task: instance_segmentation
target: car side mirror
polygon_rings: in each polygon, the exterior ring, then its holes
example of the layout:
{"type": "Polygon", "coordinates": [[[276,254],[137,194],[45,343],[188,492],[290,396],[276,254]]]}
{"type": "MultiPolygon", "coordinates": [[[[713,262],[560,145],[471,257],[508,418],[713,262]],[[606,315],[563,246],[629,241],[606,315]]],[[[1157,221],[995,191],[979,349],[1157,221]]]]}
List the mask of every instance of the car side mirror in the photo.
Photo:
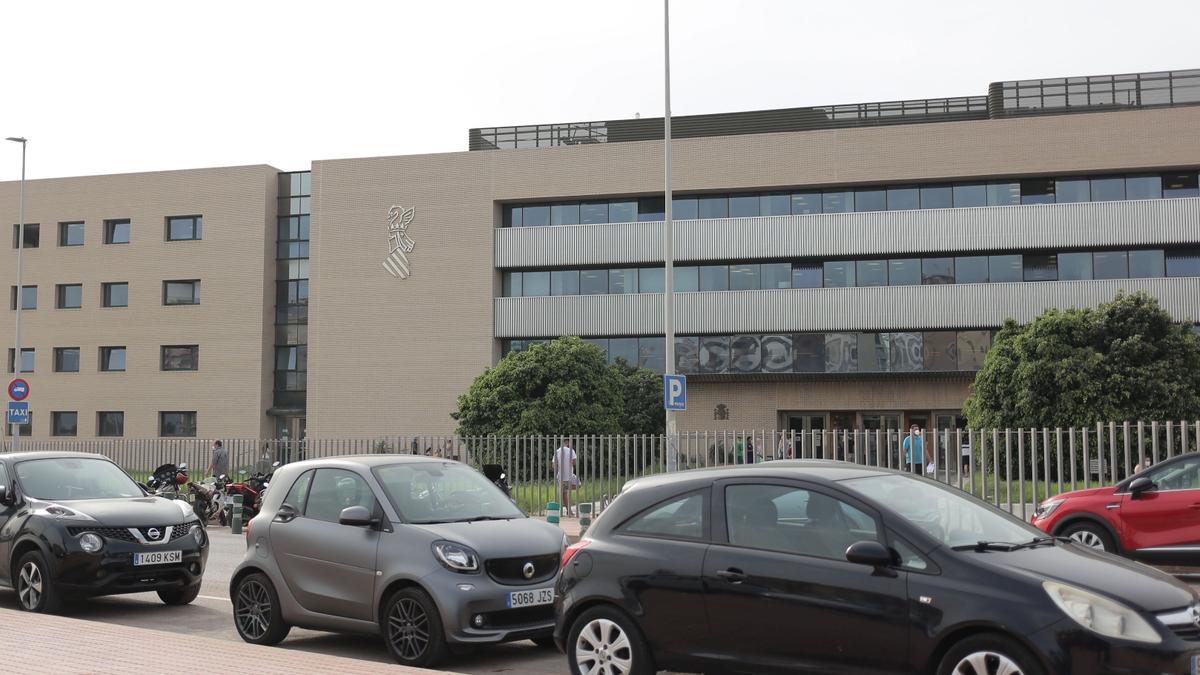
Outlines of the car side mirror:
{"type": "Polygon", "coordinates": [[[877,567],[883,567],[892,564],[893,556],[890,550],[882,544],[876,541],[859,541],[849,546],[844,555],[849,562],[877,567]]]}
{"type": "Polygon", "coordinates": [[[376,521],[369,510],[365,507],[356,505],[345,508],[340,512],[339,521],[340,524],[360,527],[374,524],[376,521]]]}
{"type": "Polygon", "coordinates": [[[8,489],[6,485],[0,485],[0,505],[9,505],[11,502],[10,495],[8,489]]]}
{"type": "Polygon", "coordinates": [[[1132,498],[1137,499],[1143,492],[1152,491],[1155,487],[1154,482],[1148,477],[1143,476],[1134,479],[1129,485],[1129,490],[1132,498]]]}

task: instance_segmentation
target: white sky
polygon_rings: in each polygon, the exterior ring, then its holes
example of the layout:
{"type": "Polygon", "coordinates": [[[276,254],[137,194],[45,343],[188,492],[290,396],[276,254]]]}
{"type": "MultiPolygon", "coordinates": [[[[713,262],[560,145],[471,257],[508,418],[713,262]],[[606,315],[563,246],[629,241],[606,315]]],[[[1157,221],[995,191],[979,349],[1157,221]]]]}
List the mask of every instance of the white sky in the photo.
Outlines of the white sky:
{"type": "MultiPolygon", "coordinates": [[[[660,0],[431,0],[409,2],[209,0],[202,2],[45,2],[12,0],[0,11],[0,135],[29,137],[29,178],[263,163],[298,171],[317,159],[466,150],[469,127],[658,116],[662,114],[662,4],[660,0]]],[[[831,3],[794,0],[676,0],[672,3],[673,107],[674,115],[901,99],[984,94],[991,81],[1200,67],[1196,30],[1200,23],[1200,1],[1178,0],[1134,3],[1127,0],[862,0],[831,3]]],[[[0,181],[19,178],[19,145],[1,143],[0,181]]]]}

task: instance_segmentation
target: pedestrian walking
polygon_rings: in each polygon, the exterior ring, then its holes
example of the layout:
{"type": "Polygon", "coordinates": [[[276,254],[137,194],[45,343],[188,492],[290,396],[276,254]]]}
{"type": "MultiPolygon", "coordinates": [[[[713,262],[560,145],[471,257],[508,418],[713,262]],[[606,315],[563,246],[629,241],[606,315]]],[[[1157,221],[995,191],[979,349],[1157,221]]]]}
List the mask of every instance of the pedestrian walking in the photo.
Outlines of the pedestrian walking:
{"type": "Polygon", "coordinates": [[[229,453],[224,447],[221,440],[216,440],[213,444],[211,459],[210,464],[208,467],[207,475],[217,477],[228,474],[229,468],[229,453]]]}
{"type": "Polygon", "coordinates": [[[578,486],[578,479],[575,472],[575,464],[577,460],[577,453],[571,446],[570,439],[564,439],[561,445],[555,452],[553,458],[554,480],[559,484],[562,502],[561,507],[561,513],[565,516],[570,515],[570,491],[578,486]]]}
{"type": "Polygon", "coordinates": [[[915,424],[910,425],[910,434],[903,440],[903,447],[905,454],[905,464],[914,473],[918,475],[922,474],[924,470],[923,455],[923,441],[920,428],[915,424]]]}

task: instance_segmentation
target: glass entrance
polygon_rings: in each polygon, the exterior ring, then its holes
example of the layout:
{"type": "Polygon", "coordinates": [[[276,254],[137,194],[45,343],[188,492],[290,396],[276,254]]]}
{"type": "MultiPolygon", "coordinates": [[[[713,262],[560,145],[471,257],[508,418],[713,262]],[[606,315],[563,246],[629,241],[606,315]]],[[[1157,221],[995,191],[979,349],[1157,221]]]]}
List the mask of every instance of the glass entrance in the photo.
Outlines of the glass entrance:
{"type": "Polygon", "coordinates": [[[788,429],[795,434],[795,446],[790,453],[784,452],[785,457],[819,458],[824,457],[826,418],[826,414],[807,413],[787,414],[787,421],[788,429]]]}

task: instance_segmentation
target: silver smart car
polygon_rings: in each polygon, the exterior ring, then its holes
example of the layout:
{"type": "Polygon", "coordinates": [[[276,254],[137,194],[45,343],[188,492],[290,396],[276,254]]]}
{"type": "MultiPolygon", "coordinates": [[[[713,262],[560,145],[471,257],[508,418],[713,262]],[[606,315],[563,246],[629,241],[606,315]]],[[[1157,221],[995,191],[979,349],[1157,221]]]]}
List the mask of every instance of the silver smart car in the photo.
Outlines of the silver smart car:
{"type": "Polygon", "coordinates": [[[313,629],[381,634],[395,660],[409,666],[432,666],[445,657],[452,647],[528,639],[552,647],[554,584],[566,539],[560,528],[525,516],[502,491],[474,469],[458,462],[414,456],[380,455],[309,460],[278,468],[259,514],[246,525],[247,554],[232,576],[230,591],[236,628],[244,641],[272,645],[284,639],[292,626],[313,629]]]}

